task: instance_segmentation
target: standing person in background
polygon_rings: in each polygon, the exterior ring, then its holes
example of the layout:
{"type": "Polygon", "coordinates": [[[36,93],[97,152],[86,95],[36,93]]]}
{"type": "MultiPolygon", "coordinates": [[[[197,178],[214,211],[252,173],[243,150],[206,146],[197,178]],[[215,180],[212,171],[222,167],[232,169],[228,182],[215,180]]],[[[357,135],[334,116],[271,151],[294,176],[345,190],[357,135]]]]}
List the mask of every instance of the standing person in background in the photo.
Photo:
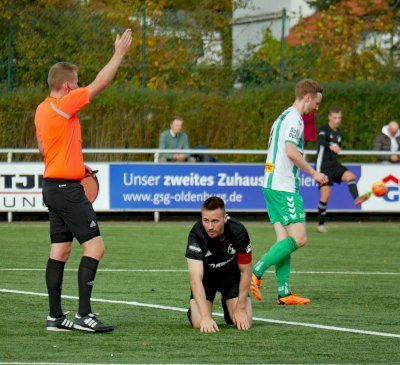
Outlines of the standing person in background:
{"type": "MultiPolygon", "coordinates": [[[[310,149],[311,148],[315,148],[315,143],[317,140],[316,116],[316,111],[314,111],[310,114],[305,114],[302,116],[304,124],[304,150],[310,149]]],[[[317,103],[320,104],[322,100],[322,94],[318,92],[317,97],[317,103]]],[[[306,151],[303,157],[307,160],[309,160],[306,155],[306,151]]]]}
{"type": "Polygon", "coordinates": [[[292,292],[289,286],[289,280],[291,269],[291,254],[296,250],[304,246],[307,241],[305,217],[303,200],[299,192],[299,168],[304,171],[320,184],[324,184],[328,181],[326,175],[315,170],[303,157],[304,149],[304,127],[302,115],[311,113],[317,109],[322,99],[322,89],[314,80],[304,79],[296,84],[295,93],[295,100],[292,106],[285,110],[275,121],[270,132],[263,187],[263,191],[270,220],[274,227],[276,235],[276,241],[259,261],[254,265],[251,286],[251,291],[257,300],[262,300],[262,295],[260,287],[262,283],[261,277],[269,267],[274,264],[278,289],[277,303],[283,305],[302,305],[310,303],[310,299],[302,297],[292,292]]]}
{"type": "MultiPolygon", "coordinates": [[[[399,126],[397,122],[393,120],[383,127],[381,131],[375,138],[373,144],[373,150],[383,151],[400,152],[400,135],[399,126]]],[[[378,162],[399,163],[400,161],[400,155],[393,154],[391,155],[381,155],[377,156],[378,162]]]]}
{"type": "Polygon", "coordinates": [[[80,181],[84,178],[86,171],[83,159],[81,129],[77,113],[94,99],[114,78],[124,56],[130,48],[132,41],[131,29],[127,29],[121,36],[117,35],[114,46],[115,50],[113,56],[98,74],[93,82],[86,87],[78,87],[78,69],[76,65],[65,62],[58,62],[50,68],[47,81],[50,89],[50,95],[37,108],[35,116],[36,133],[39,149],[44,157],[45,167],[43,185],[43,199],[49,211],[51,248],[45,275],[49,302],[49,314],[46,327],[51,331],[69,331],[75,329],[93,332],[111,332],[115,327],[101,322],[93,312],[91,306],[91,295],[99,262],[104,254],[104,245],[92,205],[86,197],[80,181]],[[79,307],[73,322],[67,318],[62,309],[61,300],[64,267],[71,254],[72,242],[75,237],[84,251],[78,268],[79,307]]]}
{"type": "MultiPolygon", "coordinates": [[[[304,143],[304,148],[307,149],[309,143],[312,142],[316,142],[317,138],[316,119],[316,113],[315,111],[309,115],[306,115],[306,114],[302,116],[304,124],[304,139],[305,145],[304,143]]],[[[322,99],[318,101],[321,102],[322,99]]]]}
{"type": "MultiPolygon", "coordinates": [[[[183,122],[182,118],[175,118],[170,125],[170,129],[165,131],[160,134],[159,143],[159,149],[172,149],[176,150],[185,149],[189,149],[189,142],[187,134],[182,131],[183,127],[183,122]]],[[[196,162],[196,159],[188,154],[182,153],[161,153],[160,155],[159,162],[196,162]]]]}
{"type": "Polygon", "coordinates": [[[316,169],[328,176],[328,183],[320,186],[320,200],[318,206],[318,232],[323,233],[327,232],[325,225],[327,206],[331,193],[331,188],[334,183],[346,182],[350,193],[356,206],[357,206],[369,199],[370,195],[369,193],[360,196],[359,194],[355,175],[338,161],[338,156],[341,150],[342,134],[339,128],[342,120],[342,111],[335,107],[330,109],[328,116],[328,123],[322,126],[319,131],[316,169]]]}

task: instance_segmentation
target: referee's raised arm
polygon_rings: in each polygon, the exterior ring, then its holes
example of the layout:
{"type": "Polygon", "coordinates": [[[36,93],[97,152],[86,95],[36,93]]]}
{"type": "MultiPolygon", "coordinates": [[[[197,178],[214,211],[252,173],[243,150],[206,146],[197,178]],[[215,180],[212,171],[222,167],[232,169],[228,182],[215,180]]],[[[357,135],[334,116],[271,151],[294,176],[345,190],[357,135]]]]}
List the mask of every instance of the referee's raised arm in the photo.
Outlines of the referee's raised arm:
{"type": "Polygon", "coordinates": [[[119,67],[125,54],[129,51],[132,41],[132,33],[131,29],[126,29],[120,38],[119,34],[118,34],[115,41],[115,51],[113,55],[109,61],[98,74],[93,82],[87,86],[89,92],[89,96],[90,100],[97,96],[101,91],[105,89],[114,78],[119,67]]]}

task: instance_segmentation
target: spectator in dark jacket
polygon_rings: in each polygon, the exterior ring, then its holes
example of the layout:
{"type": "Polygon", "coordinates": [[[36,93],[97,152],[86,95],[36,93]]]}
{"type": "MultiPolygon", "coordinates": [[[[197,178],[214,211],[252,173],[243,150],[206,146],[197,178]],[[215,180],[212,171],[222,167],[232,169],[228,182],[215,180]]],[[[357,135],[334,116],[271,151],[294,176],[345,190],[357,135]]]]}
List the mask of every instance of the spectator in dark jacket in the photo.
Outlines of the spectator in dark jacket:
{"type": "MultiPolygon", "coordinates": [[[[373,150],[385,151],[400,152],[400,135],[399,126],[396,121],[392,121],[387,125],[383,126],[382,130],[375,138],[373,144],[373,150]]],[[[399,163],[400,161],[400,155],[393,154],[391,155],[383,155],[377,156],[378,161],[382,162],[399,163]]]]}

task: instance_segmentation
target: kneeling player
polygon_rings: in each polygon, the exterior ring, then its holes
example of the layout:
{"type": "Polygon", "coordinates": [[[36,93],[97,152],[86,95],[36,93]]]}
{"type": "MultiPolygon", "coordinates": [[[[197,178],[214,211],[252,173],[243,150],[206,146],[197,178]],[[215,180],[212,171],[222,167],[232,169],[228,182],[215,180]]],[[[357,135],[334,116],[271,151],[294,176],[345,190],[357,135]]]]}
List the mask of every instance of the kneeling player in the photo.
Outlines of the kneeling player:
{"type": "Polygon", "coordinates": [[[240,330],[248,330],[252,323],[252,308],[249,293],[252,271],[252,256],[250,239],[246,229],[240,222],[227,216],[223,200],[218,197],[210,197],[204,202],[201,213],[203,218],[195,224],[189,234],[186,255],[190,277],[191,295],[188,316],[191,325],[202,332],[214,332],[219,331],[218,324],[212,319],[212,308],[214,299],[217,292],[221,292],[225,323],[234,325],[240,330]]]}

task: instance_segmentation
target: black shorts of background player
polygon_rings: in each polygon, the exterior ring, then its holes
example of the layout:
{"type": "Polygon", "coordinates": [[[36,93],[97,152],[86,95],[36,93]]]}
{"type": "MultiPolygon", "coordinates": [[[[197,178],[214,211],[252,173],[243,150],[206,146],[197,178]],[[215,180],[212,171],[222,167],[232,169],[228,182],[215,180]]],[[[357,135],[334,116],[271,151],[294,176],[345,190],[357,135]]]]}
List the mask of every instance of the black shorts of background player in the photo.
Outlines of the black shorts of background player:
{"type": "Polygon", "coordinates": [[[321,233],[327,232],[325,225],[327,206],[331,193],[331,186],[336,183],[346,182],[350,193],[356,206],[357,206],[369,199],[370,194],[359,195],[356,179],[354,173],[338,162],[338,155],[341,150],[342,134],[339,128],[342,118],[342,111],[335,107],[330,109],[328,116],[328,123],[324,125],[319,129],[318,138],[318,144],[316,170],[325,174],[328,176],[328,183],[320,186],[320,200],[318,206],[318,225],[317,230],[321,233]]]}
{"type": "Polygon", "coordinates": [[[252,308],[249,293],[252,271],[252,256],[250,240],[246,229],[240,222],[227,216],[223,200],[218,197],[210,197],[203,204],[201,213],[202,217],[193,227],[189,233],[186,254],[190,278],[191,295],[188,316],[191,325],[202,332],[219,332],[219,327],[212,317],[212,311],[213,303],[216,293],[220,292],[222,296],[222,303],[226,323],[235,325],[240,330],[249,330],[252,323],[252,308]]]}

